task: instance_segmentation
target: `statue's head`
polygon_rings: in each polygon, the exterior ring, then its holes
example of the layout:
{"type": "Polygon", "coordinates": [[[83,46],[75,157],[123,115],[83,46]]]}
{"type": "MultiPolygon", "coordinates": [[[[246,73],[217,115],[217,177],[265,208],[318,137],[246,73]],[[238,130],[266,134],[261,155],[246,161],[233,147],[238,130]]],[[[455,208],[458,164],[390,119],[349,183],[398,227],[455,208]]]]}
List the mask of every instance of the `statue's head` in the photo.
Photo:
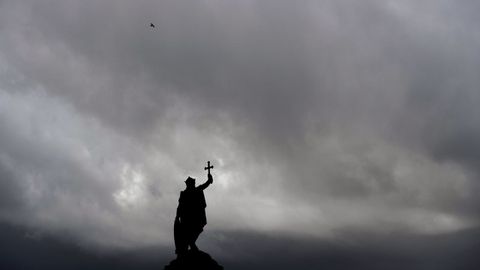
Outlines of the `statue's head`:
{"type": "Polygon", "coordinates": [[[195,179],[189,176],[186,180],[185,182],[187,186],[187,188],[194,188],[195,186],[195,179]]]}

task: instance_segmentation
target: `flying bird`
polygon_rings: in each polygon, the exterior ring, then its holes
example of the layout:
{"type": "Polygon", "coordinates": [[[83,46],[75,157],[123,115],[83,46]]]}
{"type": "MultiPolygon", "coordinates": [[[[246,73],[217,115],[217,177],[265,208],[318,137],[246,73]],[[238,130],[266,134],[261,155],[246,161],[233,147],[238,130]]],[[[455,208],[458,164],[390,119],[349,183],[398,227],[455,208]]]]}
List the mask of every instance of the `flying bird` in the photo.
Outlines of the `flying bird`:
{"type": "Polygon", "coordinates": [[[155,26],[152,22],[150,25],[150,27],[155,28],[155,26]]]}

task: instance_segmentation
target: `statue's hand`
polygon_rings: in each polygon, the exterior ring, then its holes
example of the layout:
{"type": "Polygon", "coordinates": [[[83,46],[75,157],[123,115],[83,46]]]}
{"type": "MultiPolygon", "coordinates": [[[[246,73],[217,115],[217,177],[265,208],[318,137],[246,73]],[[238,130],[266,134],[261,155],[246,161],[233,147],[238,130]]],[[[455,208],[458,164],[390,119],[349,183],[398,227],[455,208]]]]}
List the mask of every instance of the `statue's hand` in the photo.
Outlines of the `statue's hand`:
{"type": "Polygon", "coordinates": [[[213,178],[211,174],[208,174],[208,181],[211,183],[213,183],[213,178]]]}

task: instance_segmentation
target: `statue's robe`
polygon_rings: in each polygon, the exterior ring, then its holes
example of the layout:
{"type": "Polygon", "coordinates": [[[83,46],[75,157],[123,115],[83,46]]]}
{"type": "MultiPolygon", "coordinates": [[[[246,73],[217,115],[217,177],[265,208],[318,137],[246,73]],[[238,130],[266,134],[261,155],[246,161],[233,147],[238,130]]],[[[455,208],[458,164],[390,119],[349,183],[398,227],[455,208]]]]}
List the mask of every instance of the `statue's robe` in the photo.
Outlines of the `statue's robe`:
{"type": "Polygon", "coordinates": [[[202,185],[191,190],[186,189],[186,190],[180,192],[179,205],[179,216],[182,221],[182,223],[188,226],[203,227],[207,224],[206,213],[205,209],[207,205],[206,204],[205,197],[203,192],[202,185]]]}
{"type": "Polygon", "coordinates": [[[178,207],[178,214],[180,218],[180,222],[176,221],[174,225],[174,235],[177,254],[187,250],[187,245],[191,242],[196,240],[199,234],[203,231],[203,227],[207,224],[206,213],[205,209],[207,205],[206,204],[205,197],[203,191],[208,185],[210,183],[202,185],[190,190],[188,189],[180,192],[179,204],[178,207]]]}

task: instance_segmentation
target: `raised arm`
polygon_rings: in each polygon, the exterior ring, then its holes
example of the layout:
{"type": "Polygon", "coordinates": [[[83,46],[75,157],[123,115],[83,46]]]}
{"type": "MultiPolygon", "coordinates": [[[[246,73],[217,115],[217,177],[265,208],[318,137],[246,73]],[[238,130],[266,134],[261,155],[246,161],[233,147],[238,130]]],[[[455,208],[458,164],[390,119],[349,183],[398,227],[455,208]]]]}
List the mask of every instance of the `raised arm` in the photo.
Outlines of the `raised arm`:
{"type": "Polygon", "coordinates": [[[202,190],[206,189],[209,185],[213,183],[213,178],[211,174],[208,174],[208,180],[203,184],[198,186],[197,189],[201,189],[202,190]]]}

